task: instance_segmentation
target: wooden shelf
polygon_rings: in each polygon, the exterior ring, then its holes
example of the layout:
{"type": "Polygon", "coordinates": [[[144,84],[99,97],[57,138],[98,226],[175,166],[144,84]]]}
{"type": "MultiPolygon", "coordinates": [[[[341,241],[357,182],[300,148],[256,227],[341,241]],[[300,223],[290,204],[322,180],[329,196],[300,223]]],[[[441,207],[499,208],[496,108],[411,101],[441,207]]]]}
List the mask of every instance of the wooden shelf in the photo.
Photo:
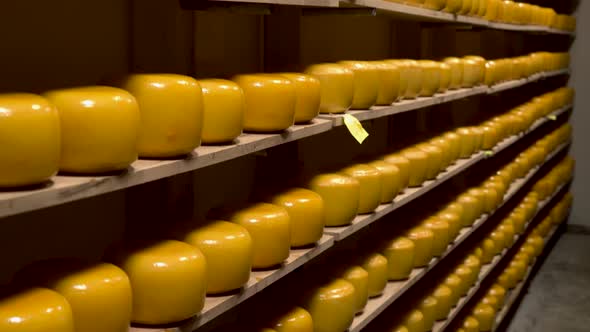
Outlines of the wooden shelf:
{"type": "MultiPolygon", "coordinates": [[[[382,296],[369,300],[362,314],[355,317],[349,331],[352,332],[360,331],[388,307],[407,290],[420,280],[439,263],[442,261],[458,246],[490,218],[494,213],[481,216],[471,227],[463,228],[459,235],[441,256],[432,260],[427,267],[413,270],[409,278],[403,281],[389,282],[386,287],[382,296]]],[[[516,180],[510,187],[508,191],[505,195],[502,203],[497,209],[501,208],[505,203],[511,200],[513,196],[523,188],[538,171],[543,165],[551,160],[560,152],[567,147],[570,143],[565,143],[556,148],[546,159],[543,164],[531,170],[524,178],[516,180]]],[[[488,268],[483,268],[479,275],[485,278],[493,268],[491,264],[488,268]]],[[[553,198],[549,198],[538,210],[542,209],[546,203],[553,198]]],[[[455,310],[460,311],[460,306],[458,305],[455,310]]],[[[443,331],[441,329],[432,331],[443,331]]],[[[475,293],[474,289],[471,296],[475,293]]],[[[499,260],[497,258],[495,265],[499,260]]],[[[465,301],[467,303],[468,297],[465,301]]]]}
{"type": "MultiPolygon", "coordinates": [[[[395,103],[390,106],[375,106],[368,110],[352,110],[345,112],[354,116],[361,121],[374,119],[423,108],[471,97],[472,96],[497,93],[508,90],[517,88],[536,81],[547,78],[562,75],[570,73],[568,68],[561,70],[546,72],[533,75],[529,78],[510,81],[501,83],[490,87],[486,86],[454,90],[450,90],[444,93],[436,95],[432,97],[421,97],[411,100],[405,100],[395,103]]],[[[334,126],[339,126],[344,125],[343,116],[335,114],[336,115],[320,115],[321,118],[334,120],[334,126]]]]}
{"type": "MultiPolygon", "coordinates": [[[[492,262],[483,266],[481,270],[476,284],[469,290],[468,294],[461,298],[458,304],[453,309],[446,320],[436,322],[432,330],[434,332],[442,332],[447,330],[458,316],[466,304],[471,300],[483,282],[487,279],[490,272],[496,268],[498,264],[506,255],[509,250],[505,249],[500,255],[495,256],[492,262]]],[[[564,186],[559,186],[551,196],[544,201],[540,203],[534,216],[526,223],[525,229],[529,228],[531,223],[542,209],[554,199],[564,186]]],[[[522,236],[518,234],[514,238],[514,244],[522,236]]]]}
{"type": "Polygon", "coordinates": [[[507,23],[493,22],[477,17],[455,14],[414,6],[383,0],[340,0],[341,7],[349,6],[368,7],[377,9],[381,13],[405,19],[415,20],[429,22],[436,22],[461,24],[500,30],[541,33],[546,33],[568,35],[574,35],[574,32],[550,28],[545,26],[512,24],[507,23]]]}

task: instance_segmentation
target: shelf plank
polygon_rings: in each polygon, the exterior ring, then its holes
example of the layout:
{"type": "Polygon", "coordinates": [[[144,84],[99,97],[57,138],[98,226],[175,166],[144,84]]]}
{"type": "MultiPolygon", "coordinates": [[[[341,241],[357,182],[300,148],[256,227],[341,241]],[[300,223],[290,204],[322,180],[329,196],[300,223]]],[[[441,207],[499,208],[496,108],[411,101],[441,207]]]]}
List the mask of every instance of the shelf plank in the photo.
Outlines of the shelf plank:
{"type": "MultiPolygon", "coordinates": [[[[488,220],[494,213],[482,215],[471,227],[463,228],[458,236],[441,257],[433,259],[427,267],[413,270],[409,278],[403,281],[388,282],[383,295],[377,298],[369,300],[362,314],[355,317],[349,331],[354,332],[360,331],[379,315],[406,291],[421,279],[438,264],[442,261],[456,248],[488,220]]],[[[514,197],[531,179],[543,165],[551,160],[560,152],[567,147],[570,143],[565,143],[556,148],[545,160],[543,164],[533,169],[523,178],[519,179],[512,183],[508,191],[505,195],[502,203],[496,210],[500,208],[514,197]]],[[[494,266],[487,264],[491,266],[482,269],[481,276],[486,277],[492,271],[494,266]]],[[[455,315],[462,309],[458,304],[455,315]]],[[[549,202],[555,196],[551,196],[545,203],[549,202]]],[[[437,322],[439,330],[440,332],[440,323],[437,322]]],[[[473,289],[471,296],[476,292],[473,289]]],[[[499,258],[495,262],[496,265],[500,258],[499,258]]],[[[468,301],[467,297],[464,303],[468,301]]],[[[447,324],[443,321],[442,324],[447,324]]],[[[560,189],[555,192],[559,192],[560,189]]],[[[541,206],[538,211],[542,208],[541,206]]]]}
{"type": "Polygon", "coordinates": [[[134,162],[126,172],[116,176],[68,176],[58,175],[52,178],[52,184],[42,189],[5,192],[0,191],[0,218],[43,208],[62,204],[81,199],[100,195],[202,168],[246,155],[272,147],[322,133],[332,129],[332,121],[318,118],[313,120],[312,124],[302,125],[296,125],[279,134],[243,134],[236,140],[235,144],[219,146],[202,146],[194,150],[192,154],[183,159],[171,160],[151,160],[141,159],[134,162]]]}
{"type": "Polygon", "coordinates": [[[292,249],[288,258],[280,269],[260,271],[253,271],[248,283],[239,293],[225,296],[210,296],[206,297],[204,308],[200,315],[188,321],[184,322],[181,326],[163,329],[162,328],[140,327],[131,327],[129,332],[180,332],[193,331],[204,325],[217,317],[248,299],[304,264],[308,262],[333,246],[334,240],[332,236],[327,235],[323,235],[314,248],[306,249],[292,249]]]}
{"type": "Polygon", "coordinates": [[[335,8],[339,7],[339,0],[206,0],[212,2],[234,4],[249,4],[272,5],[278,5],[297,6],[316,7],[320,7],[335,8]]]}
{"type": "MultiPolygon", "coordinates": [[[[447,330],[458,316],[466,304],[470,301],[482,284],[488,277],[491,271],[495,269],[500,261],[504,259],[509,249],[505,249],[502,253],[494,257],[492,262],[483,266],[480,272],[477,283],[469,290],[468,295],[465,295],[453,309],[446,320],[436,322],[431,332],[442,332],[447,330]]],[[[558,187],[550,197],[540,203],[535,214],[527,223],[525,227],[525,230],[529,228],[533,220],[537,217],[538,213],[556,197],[559,192],[563,189],[564,185],[558,187]]],[[[514,244],[522,236],[518,234],[514,238],[514,244]]]]}

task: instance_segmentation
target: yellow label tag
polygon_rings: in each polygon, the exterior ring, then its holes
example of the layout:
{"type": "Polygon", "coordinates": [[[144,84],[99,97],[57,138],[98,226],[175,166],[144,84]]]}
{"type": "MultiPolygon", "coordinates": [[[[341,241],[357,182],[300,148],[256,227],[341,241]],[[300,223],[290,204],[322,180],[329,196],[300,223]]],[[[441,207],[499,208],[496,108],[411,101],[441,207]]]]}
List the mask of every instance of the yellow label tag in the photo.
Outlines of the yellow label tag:
{"type": "Polygon", "coordinates": [[[343,118],[344,122],[345,125],[353,137],[361,144],[363,143],[363,142],[369,135],[365,129],[363,127],[359,120],[353,116],[349,114],[344,114],[343,118]]]}
{"type": "Polygon", "coordinates": [[[487,157],[489,157],[493,155],[493,151],[491,150],[486,150],[485,152],[484,150],[484,155],[487,157]]]}
{"type": "Polygon", "coordinates": [[[549,115],[548,118],[549,119],[553,121],[557,120],[557,119],[556,115],[549,115]]]}

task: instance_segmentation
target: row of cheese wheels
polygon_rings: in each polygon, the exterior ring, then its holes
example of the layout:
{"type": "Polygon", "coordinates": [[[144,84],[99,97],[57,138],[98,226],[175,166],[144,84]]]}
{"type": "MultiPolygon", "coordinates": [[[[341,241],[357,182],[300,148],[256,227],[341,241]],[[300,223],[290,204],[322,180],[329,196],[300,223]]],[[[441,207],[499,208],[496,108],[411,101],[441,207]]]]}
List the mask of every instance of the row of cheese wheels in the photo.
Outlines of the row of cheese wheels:
{"type": "MultiPolygon", "coordinates": [[[[533,188],[509,215],[498,223],[496,227],[455,267],[451,271],[429,295],[417,302],[416,307],[407,313],[402,324],[392,330],[396,332],[423,332],[430,331],[437,320],[445,320],[450,312],[477,282],[483,265],[490,264],[492,260],[514,244],[516,234],[524,234],[527,222],[531,221],[538,209],[540,193],[533,188]]],[[[542,236],[537,231],[533,231],[527,238],[521,251],[515,258],[523,259],[517,263],[511,263],[499,277],[497,281],[477,303],[465,320],[462,327],[465,332],[478,331],[489,331],[493,324],[493,317],[502,305],[507,290],[513,288],[524,276],[528,266],[534,258],[542,251],[544,242],[542,236]]],[[[552,193],[572,177],[571,159],[566,159],[553,170],[560,172],[561,176],[553,188],[552,193]]],[[[554,224],[564,221],[567,205],[571,203],[571,197],[566,197],[553,213],[554,218],[549,221],[544,221],[545,225],[543,229],[551,228],[554,224]]]]}
{"type": "MultiPolygon", "coordinates": [[[[211,79],[198,82],[191,77],[168,74],[137,74],[111,81],[118,88],[103,86],[72,88],[47,92],[42,96],[21,93],[0,95],[0,130],[6,150],[0,157],[0,188],[17,187],[43,183],[57,172],[88,174],[124,170],[139,157],[152,158],[165,158],[185,156],[201,144],[216,144],[234,141],[244,130],[256,132],[273,132],[286,129],[295,123],[309,122],[320,113],[340,113],[352,108],[367,109],[376,104],[389,105],[398,99],[432,95],[450,88],[469,87],[484,83],[486,75],[486,61],[479,56],[460,58],[449,58],[442,62],[402,60],[372,62],[356,61],[344,61],[338,64],[323,64],[312,66],[304,74],[292,73],[239,75],[232,81],[211,79]]],[[[538,53],[515,61],[500,61],[496,71],[489,69],[494,81],[508,73],[521,75],[567,65],[567,54],[538,53]],[[509,66],[501,65],[510,62],[509,66]]]]}
{"type": "MultiPolygon", "coordinates": [[[[75,291],[79,285],[96,290],[95,294],[110,294],[101,301],[113,301],[100,307],[104,314],[109,310],[117,311],[107,315],[113,319],[98,322],[92,319],[83,319],[79,326],[94,326],[94,330],[84,328],[83,331],[120,331],[115,326],[127,326],[129,321],[150,324],[160,324],[180,321],[195,315],[202,309],[206,293],[213,294],[222,293],[242,287],[249,280],[251,268],[268,268],[282,263],[290,254],[289,248],[313,244],[322,236],[323,227],[349,224],[358,213],[369,213],[381,203],[390,203],[397,194],[407,186],[415,186],[432,177],[457,156],[469,157],[478,146],[468,130],[462,139],[458,133],[460,145],[442,144],[443,150],[433,145],[387,156],[384,161],[348,167],[338,174],[325,174],[314,177],[309,184],[309,189],[295,188],[272,197],[269,203],[253,204],[224,215],[224,220],[212,221],[205,226],[190,225],[174,232],[174,237],[183,241],[169,240],[137,248],[132,246],[116,256],[114,260],[123,271],[109,264],[79,268],[73,263],[40,263],[29,269],[37,272],[28,274],[35,276],[46,276],[44,285],[62,292],[75,291]],[[455,157],[442,159],[440,151],[455,157]],[[133,302],[132,309],[129,289],[133,289],[133,302]],[[120,285],[103,291],[107,285],[120,285]],[[160,292],[163,287],[169,291],[160,292]]],[[[461,225],[469,225],[484,211],[488,211],[496,206],[506,190],[506,183],[489,183],[488,195],[496,198],[484,208],[482,200],[472,196],[482,195],[476,190],[462,198],[459,203],[449,207],[445,218],[458,218],[450,212],[461,210],[461,221],[453,223],[453,238],[461,225]]],[[[403,279],[412,267],[426,264],[433,253],[423,250],[399,274],[403,279]]],[[[565,139],[569,134],[569,128],[564,126],[559,137],[552,134],[537,151],[548,151],[557,144],[556,139],[565,139]]],[[[514,124],[521,122],[509,121],[506,129],[498,130],[506,135],[515,133],[526,128],[514,124]]],[[[421,236],[430,234],[429,229],[417,228],[409,236],[417,241],[421,236]]],[[[92,301],[82,301],[88,305],[82,309],[84,317],[94,317],[92,301]]],[[[449,240],[437,241],[438,254],[449,240]]],[[[442,223],[426,223],[434,230],[442,223]]],[[[543,100],[554,102],[561,99],[555,96],[543,100]]],[[[403,242],[392,245],[393,249],[403,246],[403,242]]],[[[514,172],[513,176],[523,176],[523,172],[514,172]]],[[[378,255],[373,262],[384,261],[378,255]]],[[[523,167],[530,158],[523,158],[523,167]]]]}
{"type": "Polygon", "coordinates": [[[575,17],[562,14],[558,14],[551,8],[543,7],[526,3],[503,0],[390,0],[388,1],[403,3],[411,5],[463,15],[468,15],[482,18],[489,21],[516,24],[536,25],[571,31],[575,30],[576,24],[575,17]]]}
{"type": "Polygon", "coordinates": [[[569,53],[536,52],[525,56],[489,61],[480,56],[451,57],[445,58],[441,61],[403,59],[375,61],[342,61],[338,63],[328,63],[313,65],[306,69],[306,73],[319,79],[322,87],[320,113],[341,113],[349,109],[365,110],[375,105],[388,105],[402,99],[412,99],[418,97],[427,97],[453,89],[468,88],[484,84],[492,85],[507,80],[528,77],[536,73],[567,68],[569,64],[569,53]]]}
{"type": "MultiPolygon", "coordinates": [[[[566,139],[569,131],[568,127],[561,127],[520,154],[514,161],[477,187],[469,189],[436,212],[417,223],[403,235],[394,237],[383,244],[381,252],[371,254],[361,259],[361,264],[339,269],[332,281],[316,289],[302,305],[307,311],[297,306],[271,324],[276,332],[296,331],[283,327],[288,326],[308,326],[297,331],[344,332],[351,324],[355,315],[362,313],[370,298],[381,296],[388,282],[404,280],[409,277],[413,269],[427,266],[433,258],[442,255],[464,227],[470,227],[481,215],[491,212],[502,203],[506,192],[512,182],[525,176],[529,170],[542,162],[550,150],[547,145],[550,140],[553,148],[566,139]]],[[[417,312],[411,312],[404,323],[409,332],[429,331],[436,320],[444,320],[452,308],[477,280],[482,264],[489,264],[494,257],[513,244],[515,234],[524,232],[526,223],[536,214],[539,201],[537,192],[531,192],[511,216],[498,225],[472,254],[466,258],[443,282],[452,292],[447,292],[445,287],[435,290],[421,302],[417,312]],[[419,324],[424,324],[423,328],[415,328],[419,324]]],[[[559,180],[552,189],[554,190],[570,176],[571,159],[555,169],[561,177],[551,176],[559,180]]],[[[400,326],[400,331],[406,331],[400,326]]]]}
{"type": "Polygon", "coordinates": [[[572,195],[568,193],[552,208],[549,214],[542,222],[538,224],[528,236],[512,259],[493,284],[484,292],[482,297],[475,303],[471,309],[467,307],[468,316],[464,318],[457,332],[470,332],[491,331],[495,326],[496,315],[504,308],[507,291],[515,288],[523,280],[529,267],[534,261],[537,256],[541,254],[550,231],[565,221],[573,199],[572,195]]]}

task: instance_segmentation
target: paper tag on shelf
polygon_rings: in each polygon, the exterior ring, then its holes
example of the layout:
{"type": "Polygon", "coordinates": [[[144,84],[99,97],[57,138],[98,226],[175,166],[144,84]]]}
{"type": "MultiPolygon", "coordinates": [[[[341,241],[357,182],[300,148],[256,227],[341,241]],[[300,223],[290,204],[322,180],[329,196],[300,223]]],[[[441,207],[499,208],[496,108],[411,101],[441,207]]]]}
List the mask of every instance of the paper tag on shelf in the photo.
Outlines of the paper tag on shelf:
{"type": "Polygon", "coordinates": [[[365,129],[363,127],[359,120],[353,116],[349,114],[344,114],[343,117],[344,123],[347,128],[353,137],[361,144],[363,143],[363,142],[369,135],[365,129]]]}
{"type": "Polygon", "coordinates": [[[485,152],[484,150],[484,155],[487,157],[489,157],[493,155],[493,151],[491,150],[486,150],[485,152]]]}
{"type": "Polygon", "coordinates": [[[557,119],[556,115],[550,115],[546,117],[549,119],[555,121],[557,119]]]}

